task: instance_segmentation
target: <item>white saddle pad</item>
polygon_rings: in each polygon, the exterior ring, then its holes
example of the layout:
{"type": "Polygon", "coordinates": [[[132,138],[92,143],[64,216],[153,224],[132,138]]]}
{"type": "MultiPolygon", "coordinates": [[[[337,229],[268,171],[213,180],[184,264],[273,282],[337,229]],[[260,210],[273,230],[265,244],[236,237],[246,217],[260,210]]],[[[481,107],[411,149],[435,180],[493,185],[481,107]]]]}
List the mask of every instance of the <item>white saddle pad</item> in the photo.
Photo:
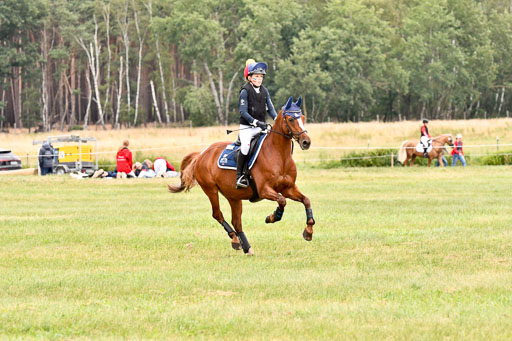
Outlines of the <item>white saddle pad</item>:
{"type": "MultiPolygon", "coordinates": [[[[422,144],[420,143],[418,143],[416,147],[416,151],[420,153],[423,153],[424,152],[424,148],[422,144]]],[[[433,148],[431,144],[427,149],[428,154],[432,149],[433,148]]]]}

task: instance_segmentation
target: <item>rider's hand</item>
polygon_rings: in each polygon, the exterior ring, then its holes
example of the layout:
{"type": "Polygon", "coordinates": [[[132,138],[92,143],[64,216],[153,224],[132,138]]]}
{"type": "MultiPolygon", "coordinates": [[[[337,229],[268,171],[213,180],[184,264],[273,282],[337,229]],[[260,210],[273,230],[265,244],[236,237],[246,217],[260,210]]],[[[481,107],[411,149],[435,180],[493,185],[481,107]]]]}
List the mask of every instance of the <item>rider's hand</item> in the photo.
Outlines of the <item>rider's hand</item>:
{"type": "Polygon", "coordinates": [[[267,124],[265,122],[257,121],[256,124],[256,126],[262,129],[262,130],[266,130],[267,128],[267,124]]]}

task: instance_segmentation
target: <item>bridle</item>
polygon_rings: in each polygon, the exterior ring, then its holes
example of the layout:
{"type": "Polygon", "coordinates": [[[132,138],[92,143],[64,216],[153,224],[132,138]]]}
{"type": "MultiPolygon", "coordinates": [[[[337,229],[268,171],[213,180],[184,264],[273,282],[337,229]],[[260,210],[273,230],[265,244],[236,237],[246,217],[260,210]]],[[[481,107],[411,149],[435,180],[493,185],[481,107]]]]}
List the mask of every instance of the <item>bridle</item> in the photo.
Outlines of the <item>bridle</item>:
{"type": "Polygon", "coordinates": [[[273,132],[283,136],[288,139],[293,139],[299,142],[299,138],[303,133],[307,133],[307,130],[303,130],[297,133],[292,131],[289,126],[286,119],[286,115],[292,117],[296,119],[300,119],[301,117],[301,112],[300,110],[296,110],[294,111],[283,111],[283,117],[288,134],[284,134],[280,132],[270,129],[268,131],[273,132]]]}

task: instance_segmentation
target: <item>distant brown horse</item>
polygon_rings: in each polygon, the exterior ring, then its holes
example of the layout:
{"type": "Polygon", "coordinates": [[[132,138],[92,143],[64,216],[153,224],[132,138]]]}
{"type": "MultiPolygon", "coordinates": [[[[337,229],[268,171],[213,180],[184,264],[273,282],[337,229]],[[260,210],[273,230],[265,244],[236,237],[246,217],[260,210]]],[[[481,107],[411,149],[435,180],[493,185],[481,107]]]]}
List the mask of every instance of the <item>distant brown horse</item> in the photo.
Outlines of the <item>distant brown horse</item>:
{"type": "MultiPolygon", "coordinates": [[[[444,134],[432,139],[432,150],[428,154],[428,167],[430,167],[432,159],[438,159],[440,165],[444,167],[444,164],[442,160],[442,157],[444,149],[444,145],[447,144],[453,147],[453,139],[451,134],[444,134]]],[[[418,140],[409,141],[407,140],[402,143],[399,153],[398,161],[402,163],[407,168],[407,163],[410,159],[410,166],[414,165],[415,158],[418,156],[423,158],[423,152],[417,152],[416,147],[419,142],[418,140]]]]}
{"type": "Polygon", "coordinates": [[[220,155],[230,142],[219,142],[211,145],[201,153],[195,152],[184,157],[181,166],[180,184],[176,186],[167,186],[172,193],[190,190],[197,182],[208,197],[211,203],[213,214],[213,218],[221,224],[231,239],[232,247],[236,250],[243,249],[246,254],[254,254],[242,229],[242,200],[247,200],[257,201],[264,199],[278,202],[278,208],[265,219],[265,223],[273,223],[282,219],[287,198],[304,203],[306,211],[306,226],[303,233],[304,240],[312,241],[314,220],[310,201],[299,189],[295,184],[297,173],[296,166],[291,154],[292,150],[292,139],[298,142],[301,149],[308,150],[311,144],[311,140],[304,127],[304,117],[300,109],[301,99],[293,104],[291,96],[286,105],[279,113],[260,150],[259,155],[251,171],[251,175],[255,182],[258,198],[254,200],[252,187],[237,189],[235,184],[236,174],[234,170],[221,169],[216,165],[220,155]],[[219,205],[219,192],[227,199],[231,207],[232,222],[235,232],[225,220],[219,205]]]}

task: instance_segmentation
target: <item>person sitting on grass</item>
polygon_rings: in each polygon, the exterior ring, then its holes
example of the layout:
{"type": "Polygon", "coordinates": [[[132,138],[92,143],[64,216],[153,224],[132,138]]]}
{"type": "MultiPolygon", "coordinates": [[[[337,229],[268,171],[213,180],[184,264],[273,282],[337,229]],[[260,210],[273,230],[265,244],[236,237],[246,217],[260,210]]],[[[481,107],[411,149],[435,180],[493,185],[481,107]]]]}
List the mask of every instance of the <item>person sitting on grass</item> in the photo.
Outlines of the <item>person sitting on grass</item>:
{"type": "Polygon", "coordinates": [[[153,163],[149,160],[147,159],[143,161],[141,165],[141,170],[139,174],[138,175],[139,178],[152,178],[156,176],[156,175],[153,169],[153,163]]]}
{"type": "Polygon", "coordinates": [[[133,171],[134,171],[136,177],[141,178],[151,178],[155,177],[155,173],[152,168],[152,164],[151,161],[146,159],[142,163],[140,162],[136,162],[133,167],[133,171]]]}
{"type": "Polygon", "coordinates": [[[132,169],[133,166],[132,155],[131,151],[128,148],[129,144],[129,140],[124,140],[122,145],[119,149],[116,157],[117,165],[117,178],[135,177],[135,174],[132,169]]]}

